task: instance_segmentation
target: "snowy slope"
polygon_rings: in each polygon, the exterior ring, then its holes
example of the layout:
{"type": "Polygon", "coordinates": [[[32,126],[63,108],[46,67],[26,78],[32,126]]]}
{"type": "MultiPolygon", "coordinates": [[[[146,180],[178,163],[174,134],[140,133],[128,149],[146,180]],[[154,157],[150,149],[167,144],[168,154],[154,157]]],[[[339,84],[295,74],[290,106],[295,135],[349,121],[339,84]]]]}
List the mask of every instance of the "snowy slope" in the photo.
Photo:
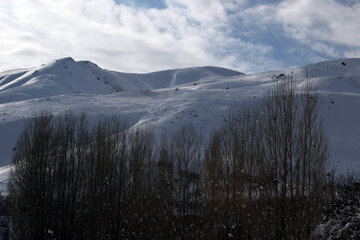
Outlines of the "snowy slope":
{"type": "MultiPolygon", "coordinates": [[[[206,137],[213,128],[226,121],[229,113],[238,110],[244,103],[266,96],[268,89],[283,75],[293,74],[298,86],[303,86],[305,80],[309,75],[320,92],[320,109],[331,144],[331,164],[341,172],[351,171],[360,172],[360,103],[360,59],[347,59],[318,63],[303,67],[246,75],[232,70],[215,67],[203,67],[169,70],[145,74],[123,73],[101,69],[96,64],[86,61],[75,62],[72,58],[65,58],[37,68],[9,71],[0,74],[0,167],[10,163],[12,149],[25,121],[41,110],[47,110],[55,114],[60,114],[67,110],[78,112],[86,112],[91,119],[114,115],[118,115],[127,120],[131,127],[146,126],[156,129],[158,133],[165,131],[171,133],[186,122],[190,122],[206,137]]],[[[8,168],[0,169],[0,178],[5,174],[8,168]]]]}

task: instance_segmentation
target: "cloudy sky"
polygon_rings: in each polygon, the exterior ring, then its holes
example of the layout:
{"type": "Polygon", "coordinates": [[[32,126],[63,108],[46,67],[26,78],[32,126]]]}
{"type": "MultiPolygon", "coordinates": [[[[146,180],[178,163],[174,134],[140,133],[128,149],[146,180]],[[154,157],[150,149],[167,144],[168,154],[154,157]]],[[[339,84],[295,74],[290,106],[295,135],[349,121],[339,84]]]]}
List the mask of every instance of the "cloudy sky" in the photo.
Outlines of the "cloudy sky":
{"type": "Polygon", "coordinates": [[[90,60],[104,68],[127,72],[147,72],[165,69],[207,65],[213,65],[231,68],[247,73],[297,66],[325,60],[360,56],[360,5],[359,0],[142,0],[0,0],[0,71],[16,68],[36,66],[58,58],[70,56],[77,60],[90,60]]]}

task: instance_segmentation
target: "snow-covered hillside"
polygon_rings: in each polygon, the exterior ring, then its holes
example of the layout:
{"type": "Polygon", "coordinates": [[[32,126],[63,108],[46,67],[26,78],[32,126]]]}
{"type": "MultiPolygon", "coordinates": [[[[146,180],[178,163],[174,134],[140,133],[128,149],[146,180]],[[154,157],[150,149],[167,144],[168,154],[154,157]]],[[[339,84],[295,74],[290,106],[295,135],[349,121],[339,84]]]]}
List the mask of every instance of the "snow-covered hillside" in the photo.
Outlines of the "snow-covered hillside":
{"type": "MultiPolygon", "coordinates": [[[[60,114],[67,110],[78,112],[86,112],[91,119],[114,115],[118,115],[129,122],[130,127],[145,126],[152,127],[159,132],[166,131],[170,133],[186,122],[191,122],[205,137],[216,126],[227,120],[229,113],[238,110],[246,102],[265,96],[273,83],[284,76],[293,74],[298,86],[302,86],[308,75],[317,86],[320,94],[320,109],[331,144],[331,164],[341,172],[352,171],[360,172],[360,100],[360,59],[347,59],[318,63],[303,67],[246,75],[232,70],[216,67],[203,67],[169,70],[145,74],[123,73],[101,69],[96,64],[86,61],[75,62],[72,58],[64,58],[36,68],[8,71],[0,74],[0,167],[8,165],[11,161],[11,155],[13,147],[25,121],[41,110],[47,110],[55,114],[60,114]]],[[[8,168],[0,169],[0,179],[3,174],[8,168]]]]}

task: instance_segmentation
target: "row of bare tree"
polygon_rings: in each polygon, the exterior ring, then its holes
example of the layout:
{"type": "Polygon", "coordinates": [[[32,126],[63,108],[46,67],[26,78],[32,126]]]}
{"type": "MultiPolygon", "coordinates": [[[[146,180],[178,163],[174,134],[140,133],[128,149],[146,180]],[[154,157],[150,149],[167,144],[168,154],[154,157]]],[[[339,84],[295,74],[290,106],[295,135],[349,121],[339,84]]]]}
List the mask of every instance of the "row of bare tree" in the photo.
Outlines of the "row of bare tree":
{"type": "Polygon", "coordinates": [[[313,230],[321,219],[332,193],[329,180],[325,174],[328,151],[327,143],[317,111],[318,97],[309,83],[301,93],[296,93],[291,81],[276,84],[267,99],[249,104],[223,126],[212,134],[210,140],[201,139],[192,125],[185,125],[169,139],[156,140],[148,130],[126,131],[127,127],[115,119],[102,120],[92,128],[84,115],[75,115],[70,112],[58,118],[46,113],[28,122],[17,144],[13,159],[15,167],[10,181],[9,190],[11,233],[13,239],[227,239],[309,239],[313,230]]]}

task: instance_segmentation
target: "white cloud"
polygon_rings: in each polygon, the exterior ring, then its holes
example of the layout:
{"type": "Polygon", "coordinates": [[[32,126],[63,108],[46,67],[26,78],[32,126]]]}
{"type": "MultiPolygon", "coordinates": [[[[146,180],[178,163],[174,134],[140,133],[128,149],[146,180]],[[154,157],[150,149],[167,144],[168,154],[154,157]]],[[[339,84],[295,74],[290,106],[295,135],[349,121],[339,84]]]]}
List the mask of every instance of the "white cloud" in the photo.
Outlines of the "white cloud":
{"type": "Polygon", "coordinates": [[[228,10],[235,10],[245,2],[244,0],[215,0],[211,1],[203,0],[166,0],[167,9],[138,9],[124,5],[117,5],[113,0],[64,0],[60,1],[54,0],[2,0],[0,4],[0,52],[1,70],[19,67],[27,67],[41,64],[52,59],[68,56],[73,56],[76,60],[85,59],[93,61],[104,67],[121,71],[127,71],[144,72],[170,68],[206,65],[218,65],[235,68],[242,67],[241,71],[252,71],[251,63],[239,62],[239,55],[236,51],[232,52],[227,46],[241,46],[244,55],[254,52],[261,55],[267,54],[268,49],[261,44],[257,45],[245,42],[238,38],[234,40],[228,28],[231,19],[228,15],[228,10]],[[226,47],[228,51],[222,53],[226,47]]]}
{"type": "MultiPolygon", "coordinates": [[[[358,1],[346,0],[284,0],[279,3],[271,3],[264,1],[265,3],[252,6],[238,13],[238,17],[244,20],[244,24],[255,28],[255,35],[259,35],[259,29],[268,32],[275,31],[278,37],[271,40],[278,42],[292,40],[296,46],[289,48],[302,48],[303,56],[312,61],[320,59],[324,60],[333,58],[350,57],[359,57],[360,47],[360,10],[360,4],[358,1]]],[[[280,51],[279,48],[274,51],[280,51]]]]}
{"type": "MultiPolygon", "coordinates": [[[[276,14],[277,21],[281,23],[289,36],[302,42],[310,45],[314,44],[319,45],[323,42],[330,44],[338,44],[351,47],[360,48],[360,28],[359,24],[360,20],[360,2],[351,6],[342,4],[341,1],[329,0],[287,0],[278,5],[276,9],[277,13],[276,14]]],[[[325,50],[329,56],[338,55],[334,50],[329,51],[325,50]]],[[[324,47],[315,46],[320,52],[324,52],[324,47]]]]}
{"type": "Polygon", "coordinates": [[[335,49],[335,48],[328,45],[320,42],[316,42],[314,41],[311,45],[311,49],[313,49],[315,51],[323,54],[330,57],[335,58],[339,56],[341,56],[342,53],[341,53],[335,49]]]}

